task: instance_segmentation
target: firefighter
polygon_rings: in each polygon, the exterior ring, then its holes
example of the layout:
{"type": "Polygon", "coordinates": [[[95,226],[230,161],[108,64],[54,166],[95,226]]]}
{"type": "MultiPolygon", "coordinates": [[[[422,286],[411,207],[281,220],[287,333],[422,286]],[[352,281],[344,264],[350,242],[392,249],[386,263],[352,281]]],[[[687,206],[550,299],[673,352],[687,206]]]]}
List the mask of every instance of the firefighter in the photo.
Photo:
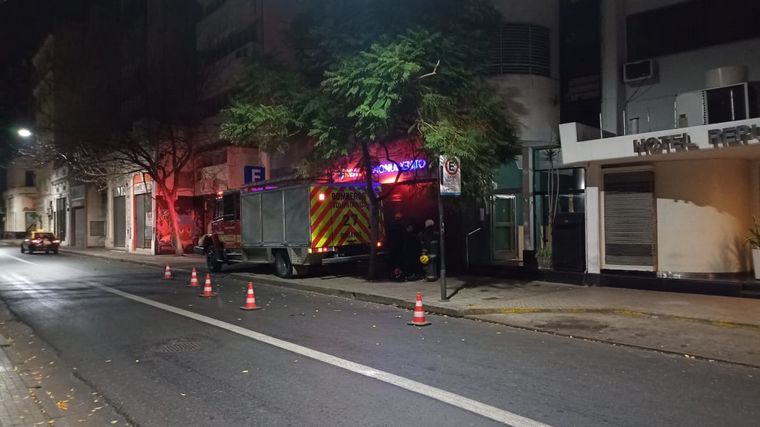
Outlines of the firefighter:
{"type": "Polygon", "coordinates": [[[388,229],[388,236],[390,255],[390,263],[391,277],[393,280],[404,281],[404,251],[406,227],[403,221],[403,217],[401,213],[397,211],[388,229]]]}
{"type": "Polygon", "coordinates": [[[412,225],[407,225],[404,235],[403,242],[403,268],[406,280],[411,281],[415,281],[420,279],[422,273],[418,259],[421,250],[420,241],[412,225]]]}
{"type": "Polygon", "coordinates": [[[438,279],[438,267],[439,241],[439,232],[436,228],[433,219],[427,219],[425,222],[425,228],[422,234],[421,242],[422,248],[422,254],[420,257],[420,261],[423,265],[426,281],[434,281],[438,279]]]}

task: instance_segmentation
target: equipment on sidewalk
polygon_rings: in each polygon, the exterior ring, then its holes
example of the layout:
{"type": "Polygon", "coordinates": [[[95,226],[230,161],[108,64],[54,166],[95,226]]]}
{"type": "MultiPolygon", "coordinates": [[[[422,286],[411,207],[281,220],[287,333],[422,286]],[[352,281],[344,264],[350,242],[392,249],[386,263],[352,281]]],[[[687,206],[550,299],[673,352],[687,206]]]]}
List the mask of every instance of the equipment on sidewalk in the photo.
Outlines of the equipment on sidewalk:
{"type": "Polygon", "coordinates": [[[173,279],[171,269],[169,265],[170,264],[166,264],[164,276],[164,280],[171,280],[173,279]]]}
{"type": "Polygon", "coordinates": [[[216,296],[212,289],[211,279],[210,277],[210,273],[207,273],[204,286],[203,288],[203,292],[198,296],[203,297],[212,297],[216,296]]]}
{"type": "Polygon", "coordinates": [[[422,302],[422,297],[421,292],[418,292],[416,296],[416,300],[413,318],[412,322],[408,322],[408,325],[419,326],[426,326],[431,324],[430,322],[426,321],[425,314],[422,302]]]}
{"type": "Polygon", "coordinates": [[[186,286],[192,288],[199,287],[196,268],[194,266],[192,270],[190,284],[186,286]]]}
{"type": "Polygon", "coordinates": [[[256,305],[256,302],[253,287],[253,282],[248,282],[247,294],[246,295],[245,305],[240,307],[240,309],[248,311],[253,310],[257,310],[261,308],[256,305]]]}

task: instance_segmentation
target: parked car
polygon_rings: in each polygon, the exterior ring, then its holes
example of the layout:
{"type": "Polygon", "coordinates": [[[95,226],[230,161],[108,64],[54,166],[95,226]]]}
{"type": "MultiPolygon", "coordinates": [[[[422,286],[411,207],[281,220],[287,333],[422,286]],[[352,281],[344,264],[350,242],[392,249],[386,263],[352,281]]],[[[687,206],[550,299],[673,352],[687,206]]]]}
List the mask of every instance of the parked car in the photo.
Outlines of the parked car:
{"type": "Polygon", "coordinates": [[[55,237],[53,233],[47,232],[36,231],[31,233],[31,236],[23,241],[20,248],[21,253],[27,252],[32,253],[36,251],[43,251],[46,253],[50,253],[57,254],[60,246],[60,240],[55,237]]]}

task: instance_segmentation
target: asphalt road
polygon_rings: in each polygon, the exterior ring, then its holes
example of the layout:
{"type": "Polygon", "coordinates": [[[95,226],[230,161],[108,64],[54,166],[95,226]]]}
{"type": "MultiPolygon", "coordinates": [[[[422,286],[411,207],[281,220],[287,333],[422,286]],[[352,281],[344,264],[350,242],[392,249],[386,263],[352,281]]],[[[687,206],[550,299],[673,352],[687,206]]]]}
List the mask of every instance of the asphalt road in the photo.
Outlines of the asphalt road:
{"type": "Polygon", "coordinates": [[[198,298],[198,290],[186,288],[190,275],[181,272],[174,281],[162,281],[163,271],[157,268],[71,255],[27,255],[8,247],[0,249],[0,297],[15,315],[30,327],[129,421],[140,426],[410,426],[483,426],[504,424],[523,425],[584,426],[757,425],[760,415],[760,370],[513,329],[504,326],[447,317],[426,316],[433,324],[423,329],[406,325],[413,315],[408,310],[262,285],[256,286],[256,300],[264,309],[247,313],[237,309],[243,302],[245,283],[220,274],[212,276],[217,297],[198,298]]]}

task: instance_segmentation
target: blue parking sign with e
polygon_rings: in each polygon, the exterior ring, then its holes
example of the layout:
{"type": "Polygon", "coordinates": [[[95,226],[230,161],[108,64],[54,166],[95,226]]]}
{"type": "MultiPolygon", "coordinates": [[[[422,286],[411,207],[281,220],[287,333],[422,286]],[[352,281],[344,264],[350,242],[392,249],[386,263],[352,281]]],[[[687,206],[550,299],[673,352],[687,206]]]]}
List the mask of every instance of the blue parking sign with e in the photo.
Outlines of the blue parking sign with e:
{"type": "Polygon", "coordinates": [[[265,168],[262,166],[244,166],[244,184],[250,184],[261,181],[265,180],[265,168]]]}

